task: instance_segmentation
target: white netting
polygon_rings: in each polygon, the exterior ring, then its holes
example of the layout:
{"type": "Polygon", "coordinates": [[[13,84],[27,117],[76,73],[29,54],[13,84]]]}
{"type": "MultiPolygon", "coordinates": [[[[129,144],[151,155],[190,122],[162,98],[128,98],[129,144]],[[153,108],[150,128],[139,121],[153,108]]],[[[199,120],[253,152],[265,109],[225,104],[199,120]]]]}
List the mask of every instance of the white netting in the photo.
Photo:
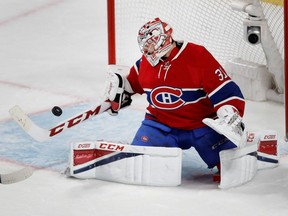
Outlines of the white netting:
{"type": "MultiPolygon", "coordinates": [[[[231,0],[180,0],[176,1],[172,0],[115,0],[116,22],[116,63],[122,65],[131,65],[140,57],[140,53],[137,42],[137,33],[140,27],[150,19],[157,17],[167,22],[174,28],[174,39],[186,40],[203,45],[223,64],[228,60],[235,57],[241,57],[242,59],[261,64],[266,64],[265,55],[260,44],[256,45],[249,45],[243,38],[243,21],[247,15],[243,12],[233,11],[230,6],[231,0]]],[[[284,39],[283,0],[267,0],[261,3],[266,18],[267,18],[270,29],[277,45],[282,58],[284,58],[284,39]]]]}

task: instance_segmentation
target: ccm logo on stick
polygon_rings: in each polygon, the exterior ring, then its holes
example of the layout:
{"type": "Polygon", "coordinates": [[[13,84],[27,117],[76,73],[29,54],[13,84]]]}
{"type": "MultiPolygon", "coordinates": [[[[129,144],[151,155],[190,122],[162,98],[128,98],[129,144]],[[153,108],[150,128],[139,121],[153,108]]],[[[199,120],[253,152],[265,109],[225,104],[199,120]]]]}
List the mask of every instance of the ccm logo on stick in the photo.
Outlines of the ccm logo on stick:
{"type": "Polygon", "coordinates": [[[109,150],[119,151],[123,151],[124,147],[124,146],[119,145],[115,144],[105,143],[100,143],[100,144],[99,148],[109,150]]]}
{"type": "Polygon", "coordinates": [[[72,127],[88,119],[92,116],[94,116],[99,113],[100,107],[99,105],[95,110],[90,110],[71,119],[51,129],[50,130],[50,135],[48,136],[52,137],[61,132],[65,129],[68,128],[72,127]]]}

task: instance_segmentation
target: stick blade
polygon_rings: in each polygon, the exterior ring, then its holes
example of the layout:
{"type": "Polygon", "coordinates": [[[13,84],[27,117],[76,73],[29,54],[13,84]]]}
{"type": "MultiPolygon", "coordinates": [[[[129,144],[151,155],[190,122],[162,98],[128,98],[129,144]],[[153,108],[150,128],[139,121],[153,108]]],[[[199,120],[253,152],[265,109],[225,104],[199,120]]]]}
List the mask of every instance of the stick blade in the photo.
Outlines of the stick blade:
{"type": "Polygon", "coordinates": [[[49,137],[49,132],[46,130],[37,126],[26,114],[18,105],[16,105],[10,109],[9,112],[10,116],[17,122],[20,127],[34,139],[40,142],[42,142],[48,139],[49,137]]]}
{"type": "Polygon", "coordinates": [[[19,182],[24,180],[30,177],[33,173],[33,169],[30,167],[27,167],[23,168],[14,172],[6,174],[0,174],[0,183],[3,184],[11,184],[19,182]]]}

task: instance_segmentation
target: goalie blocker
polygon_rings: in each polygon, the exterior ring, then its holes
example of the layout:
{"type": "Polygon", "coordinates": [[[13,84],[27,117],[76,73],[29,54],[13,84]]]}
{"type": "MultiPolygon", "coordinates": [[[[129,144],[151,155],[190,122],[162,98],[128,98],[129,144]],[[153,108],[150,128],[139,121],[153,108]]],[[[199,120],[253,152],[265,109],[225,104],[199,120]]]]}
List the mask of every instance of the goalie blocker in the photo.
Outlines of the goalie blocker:
{"type": "MultiPolygon", "coordinates": [[[[103,180],[129,184],[147,185],[154,186],[176,186],[181,184],[182,154],[182,150],[178,148],[150,147],[127,145],[100,141],[94,142],[79,142],[71,144],[71,149],[68,169],[66,171],[66,175],[82,179],[89,179],[93,178],[103,180]]],[[[221,179],[219,188],[225,189],[242,185],[253,179],[259,169],[274,167],[278,165],[277,144],[277,135],[275,131],[264,131],[260,132],[251,132],[247,133],[247,144],[240,148],[231,149],[220,152],[221,166],[221,179]]]]}

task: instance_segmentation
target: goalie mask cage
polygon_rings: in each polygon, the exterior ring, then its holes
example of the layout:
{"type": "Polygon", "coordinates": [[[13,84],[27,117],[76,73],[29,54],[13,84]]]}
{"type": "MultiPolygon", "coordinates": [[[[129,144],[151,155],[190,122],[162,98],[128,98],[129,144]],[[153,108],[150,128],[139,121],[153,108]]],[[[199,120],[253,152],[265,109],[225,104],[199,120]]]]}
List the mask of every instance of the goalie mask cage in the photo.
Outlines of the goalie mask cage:
{"type": "MultiPolygon", "coordinates": [[[[267,56],[263,50],[262,44],[253,45],[244,40],[244,31],[243,22],[248,16],[247,12],[232,9],[231,4],[236,1],[230,0],[178,0],[180,1],[166,0],[107,0],[108,34],[108,64],[113,64],[129,66],[133,65],[141,56],[137,41],[137,34],[140,27],[145,23],[153,18],[158,17],[171,25],[174,31],[172,36],[176,40],[185,40],[204,45],[225,68],[225,63],[230,60],[236,58],[262,65],[267,65],[267,56]]],[[[287,0],[244,0],[241,2],[250,2],[254,4],[260,3],[264,17],[267,21],[268,26],[281,61],[285,63],[285,71],[281,74],[285,74],[285,85],[284,89],[286,93],[288,88],[287,55],[287,28],[287,0]]],[[[285,93],[285,112],[286,116],[285,127],[285,136],[288,137],[288,97],[285,93]]]]}

